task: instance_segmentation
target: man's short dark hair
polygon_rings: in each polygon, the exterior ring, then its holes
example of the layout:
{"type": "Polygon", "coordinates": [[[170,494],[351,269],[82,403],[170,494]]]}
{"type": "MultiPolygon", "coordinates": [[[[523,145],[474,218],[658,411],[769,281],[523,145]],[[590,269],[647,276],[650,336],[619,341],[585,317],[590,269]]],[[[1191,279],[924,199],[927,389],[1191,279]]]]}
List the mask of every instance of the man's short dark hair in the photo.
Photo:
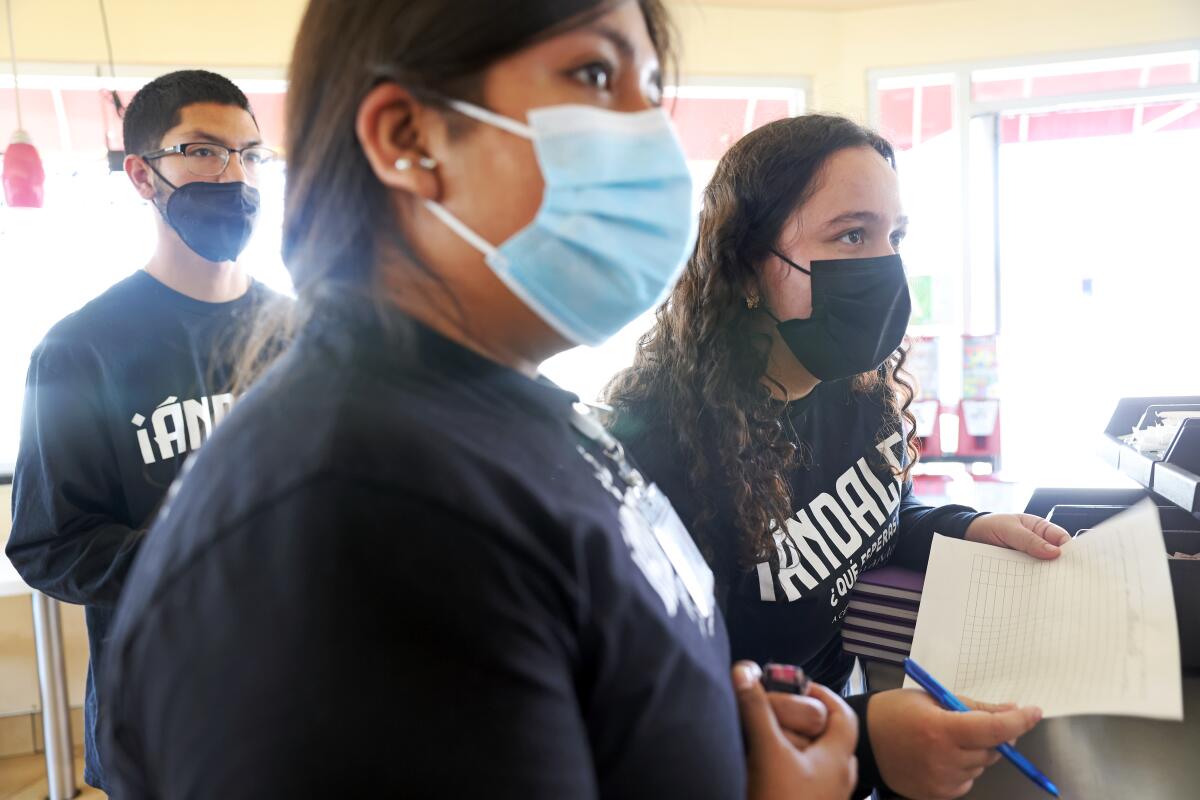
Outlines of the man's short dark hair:
{"type": "Polygon", "coordinates": [[[244,109],[253,116],[248,100],[243,92],[226,77],[204,70],[182,70],[160,76],[144,86],[136,93],[125,110],[123,125],[124,148],[126,153],[140,155],[159,149],[164,134],[180,122],[182,108],[197,103],[214,103],[234,106],[244,109]]]}

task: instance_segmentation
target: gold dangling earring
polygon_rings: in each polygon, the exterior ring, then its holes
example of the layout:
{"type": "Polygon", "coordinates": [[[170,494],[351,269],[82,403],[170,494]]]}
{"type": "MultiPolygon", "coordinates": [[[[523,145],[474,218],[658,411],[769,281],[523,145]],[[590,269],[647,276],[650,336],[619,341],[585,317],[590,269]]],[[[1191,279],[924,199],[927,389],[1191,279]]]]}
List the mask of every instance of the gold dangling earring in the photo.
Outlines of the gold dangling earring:
{"type": "Polygon", "coordinates": [[[745,298],[746,307],[751,310],[757,309],[760,304],[760,298],[756,295],[750,295],[745,298]]]}

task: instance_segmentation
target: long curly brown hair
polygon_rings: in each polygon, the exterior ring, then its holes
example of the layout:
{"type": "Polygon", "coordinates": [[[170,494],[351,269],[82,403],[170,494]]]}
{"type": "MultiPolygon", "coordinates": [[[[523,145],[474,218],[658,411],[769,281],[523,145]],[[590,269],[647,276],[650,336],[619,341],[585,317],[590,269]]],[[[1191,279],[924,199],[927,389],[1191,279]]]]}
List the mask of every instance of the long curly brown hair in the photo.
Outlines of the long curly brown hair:
{"type": "MultiPolygon", "coordinates": [[[[832,154],[845,148],[872,147],[895,168],[892,145],[873,132],[843,117],[814,114],[772,122],[743,137],[723,156],[704,194],[698,244],[679,282],[657,311],[655,326],[640,339],[633,365],[615,376],[605,389],[605,399],[614,407],[613,426],[619,428],[636,415],[643,424],[667,426],[688,468],[688,482],[701,508],[696,519],[686,521],[710,554],[721,533],[710,529],[718,515],[718,500],[711,488],[724,487],[740,537],[741,561],[749,566],[772,554],[774,521],[790,518],[793,512],[789,473],[806,462],[806,446],[790,438],[785,405],[775,400],[762,379],[772,381],[767,370],[772,338],[763,332],[745,301],[748,295],[763,296],[759,271],[789,220],[812,193],[821,167],[832,154]]],[[[908,458],[903,469],[892,471],[904,480],[919,457],[914,418],[908,409],[915,394],[914,380],[904,369],[907,347],[901,346],[878,369],[853,377],[852,391],[875,395],[886,411],[879,442],[899,429],[904,433],[908,458]]]]}

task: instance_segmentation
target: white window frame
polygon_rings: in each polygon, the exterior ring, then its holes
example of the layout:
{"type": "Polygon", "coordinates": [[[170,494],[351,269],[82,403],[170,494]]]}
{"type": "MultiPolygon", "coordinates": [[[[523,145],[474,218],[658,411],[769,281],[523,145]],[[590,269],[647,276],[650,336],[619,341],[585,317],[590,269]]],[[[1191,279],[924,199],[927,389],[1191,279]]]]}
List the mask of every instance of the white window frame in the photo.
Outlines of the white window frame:
{"type": "MultiPolygon", "coordinates": [[[[794,116],[805,113],[812,97],[812,79],[805,76],[711,76],[688,76],[678,83],[664,87],[664,98],[725,98],[737,91],[758,94],[764,99],[782,99],[789,101],[789,112],[794,116]]],[[[752,115],[752,110],[747,112],[752,115]]]]}
{"type": "MultiPolygon", "coordinates": [[[[1065,52],[1049,55],[931,64],[920,66],[868,70],[868,118],[872,127],[879,128],[879,93],[888,83],[902,79],[918,80],[915,85],[942,84],[950,77],[956,105],[952,128],[959,138],[961,183],[960,194],[964,224],[962,247],[962,328],[971,332],[972,287],[971,282],[972,244],[969,225],[971,200],[970,175],[971,170],[970,125],[972,119],[1012,112],[1030,112],[1076,106],[1090,106],[1126,103],[1139,100],[1170,100],[1196,97],[1200,92],[1200,74],[1192,83],[1030,98],[1018,98],[978,102],[971,98],[971,79],[974,72],[1011,69],[1015,72],[1032,67],[1049,66],[1074,62],[1153,56],[1200,49],[1200,38],[1146,45],[1065,52]]],[[[914,113],[914,130],[919,124],[919,114],[914,113]]],[[[999,329],[999,312],[997,308],[995,325],[999,329]]],[[[993,242],[998,238],[997,231],[992,231],[993,242]]],[[[999,147],[998,135],[994,147],[999,147]]]]}

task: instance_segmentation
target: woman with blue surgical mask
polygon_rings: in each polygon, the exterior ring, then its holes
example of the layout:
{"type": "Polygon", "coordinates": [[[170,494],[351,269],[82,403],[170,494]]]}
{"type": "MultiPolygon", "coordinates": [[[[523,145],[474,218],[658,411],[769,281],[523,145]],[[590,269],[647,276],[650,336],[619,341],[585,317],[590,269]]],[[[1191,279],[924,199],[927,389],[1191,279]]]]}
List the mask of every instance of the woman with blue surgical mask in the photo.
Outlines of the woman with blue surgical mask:
{"type": "Polygon", "coordinates": [[[727,636],[707,566],[671,506],[584,406],[537,374],[542,359],[578,343],[598,344],[665,296],[694,242],[690,179],[677,137],[660,105],[660,62],[668,52],[665,12],[657,2],[466,2],[333,0],[312,0],[300,29],[289,88],[285,256],[299,295],[294,342],[256,382],[173,491],[131,575],[112,638],[106,749],[122,798],[312,796],[583,798],[846,798],[854,783],[857,722],[840,697],[817,685],[806,696],[764,692],[754,665],[730,666],[727,636]]]}
{"type": "MultiPolygon", "coordinates": [[[[904,368],[910,301],[900,250],[906,229],[892,147],[875,133],[839,116],[811,115],[773,122],[745,136],[723,156],[705,193],[697,248],[649,332],[640,342],[634,365],[611,381],[607,395],[616,412],[610,425],[677,509],[713,567],[719,605],[726,612],[733,658],[782,660],[802,666],[812,679],[851,692],[855,660],[842,649],[841,632],[851,589],[862,572],[891,563],[923,571],[935,532],[1026,552],[1040,559],[1056,558],[1068,534],[1042,518],[1021,514],[983,514],[961,506],[929,507],[913,496],[910,473],[918,455],[909,407],[914,388],[904,368]]],[[[860,720],[858,798],[878,788],[917,800],[960,797],[998,756],[993,747],[1030,730],[1040,718],[1039,709],[979,705],[967,715],[945,711],[922,690],[894,690],[848,697],[860,720]]]]}

